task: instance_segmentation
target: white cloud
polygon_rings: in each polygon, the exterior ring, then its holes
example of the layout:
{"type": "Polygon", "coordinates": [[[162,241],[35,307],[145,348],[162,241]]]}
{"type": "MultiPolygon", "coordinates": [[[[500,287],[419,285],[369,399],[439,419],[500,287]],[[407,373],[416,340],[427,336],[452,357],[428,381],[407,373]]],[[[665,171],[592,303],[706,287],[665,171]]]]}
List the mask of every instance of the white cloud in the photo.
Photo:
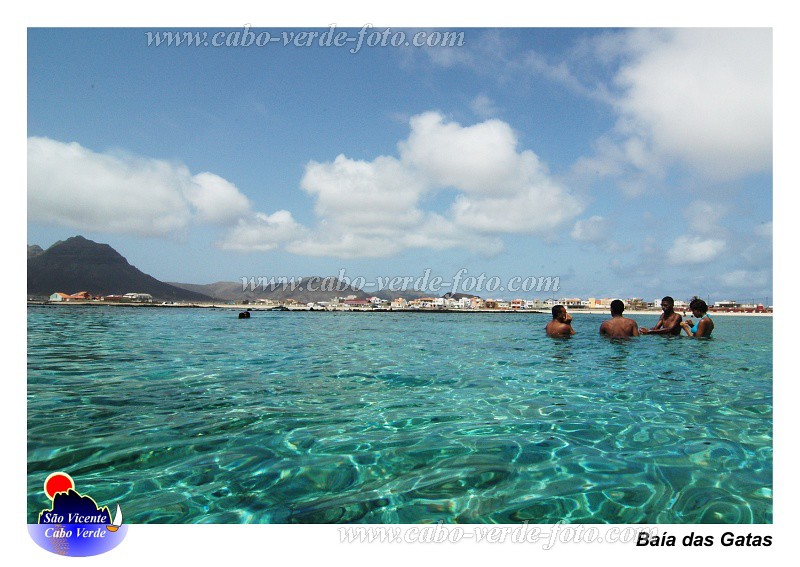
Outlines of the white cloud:
{"type": "Polygon", "coordinates": [[[160,236],[184,230],[192,220],[227,224],[248,211],[249,203],[233,184],[209,172],[193,176],[184,164],[127,155],[94,152],[76,143],[65,143],[46,138],[32,137],[28,140],[28,217],[30,221],[92,231],[160,236]]]}
{"type": "Polygon", "coordinates": [[[402,161],[420,173],[434,187],[453,187],[461,192],[452,204],[450,211],[455,224],[484,233],[535,233],[554,229],[578,215],[584,208],[578,199],[552,179],[536,154],[530,150],[518,151],[516,135],[507,123],[494,119],[466,127],[454,122],[446,122],[439,113],[429,112],[411,118],[411,132],[408,139],[398,144],[402,161]]]}
{"type": "Polygon", "coordinates": [[[625,129],[634,129],[652,141],[654,152],[678,160],[715,179],[728,179],[771,169],[772,149],[772,34],[770,29],[743,28],[733,29],[694,29],[638,30],[629,33],[629,55],[633,59],[621,68],[615,81],[624,91],[616,105],[627,123],[625,129]]]}
{"type": "Polygon", "coordinates": [[[726,248],[726,240],[685,235],[677,238],[667,253],[668,259],[672,264],[693,264],[707,262],[716,258],[726,248]]]}
{"type": "Polygon", "coordinates": [[[250,204],[247,198],[230,182],[212,173],[205,172],[193,176],[185,192],[187,199],[196,210],[199,220],[212,223],[227,224],[235,221],[250,211],[250,204]]]}
{"type": "Polygon", "coordinates": [[[495,235],[478,234],[436,213],[427,213],[425,220],[417,229],[404,235],[403,240],[406,246],[410,248],[429,248],[438,250],[462,247],[474,252],[489,256],[496,254],[503,250],[503,244],[501,239],[495,235]]]}
{"type": "Polygon", "coordinates": [[[343,227],[322,223],[315,231],[307,233],[304,238],[287,243],[286,250],[292,253],[311,256],[333,256],[341,258],[384,258],[393,256],[405,250],[422,248],[438,250],[462,248],[488,256],[496,254],[504,248],[502,242],[498,237],[477,235],[463,230],[447,219],[434,213],[426,213],[425,220],[410,230],[353,231],[343,227]]]}
{"type": "MultiPolygon", "coordinates": [[[[507,123],[494,119],[466,127],[447,121],[439,113],[430,112],[411,117],[409,138],[398,143],[399,157],[380,156],[371,161],[353,160],[341,154],[331,162],[308,162],[300,186],[315,199],[316,226],[307,228],[304,234],[285,243],[286,251],[302,255],[347,257],[387,257],[412,248],[442,249],[461,248],[488,255],[498,253],[504,247],[500,235],[507,233],[539,234],[558,229],[583,211],[583,204],[550,176],[535,154],[531,150],[518,151],[516,135],[507,123]],[[445,213],[424,209],[422,198],[444,189],[456,190],[449,208],[445,213]]],[[[253,242],[251,249],[271,249],[277,242],[267,233],[263,246],[258,245],[258,232],[248,232],[252,240],[230,237],[234,242],[253,242]]]]}
{"type": "Polygon", "coordinates": [[[585,85],[570,69],[566,61],[560,61],[556,63],[548,62],[546,58],[541,54],[535,51],[529,51],[522,57],[520,62],[516,63],[521,70],[532,72],[554,82],[562,85],[571,91],[589,98],[594,98],[608,102],[609,96],[605,89],[601,86],[590,87],[585,85]]]}
{"type": "Polygon", "coordinates": [[[769,272],[765,270],[750,271],[746,270],[737,270],[720,275],[719,279],[722,284],[730,288],[745,289],[758,289],[767,286],[769,282],[769,272]]]}
{"type": "Polygon", "coordinates": [[[246,251],[268,251],[276,249],[282,244],[303,238],[307,235],[307,230],[301,225],[295,222],[290,212],[284,210],[280,210],[270,215],[259,213],[240,219],[235,227],[231,229],[225,237],[217,243],[218,247],[225,250],[246,251]]]}
{"type": "Polygon", "coordinates": [[[599,177],[612,176],[620,178],[616,185],[629,197],[636,197],[645,193],[651,184],[651,179],[662,179],[665,175],[664,166],[661,160],[652,150],[645,139],[634,135],[622,140],[616,140],[611,136],[606,135],[600,137],[593,143],[594,155],[590,157],[585,156],[578,158],[572,167],[571,175],[582,183],[590,183],[599,177]]]}
{"type": "Polygon", "coordinates": [[[461,49],[444,55],[438,63],[444,66],[462,65],[482,74],[490,73],[501,82],[531,77],[551,81],[581,96],[608,104],[618,113],[618,120],[612,136],[619,152],[600,151],[596,157],[609,163],[605,166],[593,166],[593,171],[634,167],[652,175],[674,161],[686,165],[712,180],[728,180],[771,169],[772,153],[772,31],[768,28],[672,28],[668,29],[643,29],[595,34],[582,38],[558,60],[531,49],[519,55],[500,33],[486,33],[481,37],[480,48],[461,49]]]}
{"type": "Polygon", "coordinates": [[[516,195],[496,198],[490,197],[474,197],[459,195],[450,209],[456,223],[483,233],[543,233],[556,229],[582,212],[583,206],[573,197],[554,183],[548,183],[529,186],[518,191],[516,195]]]}
{"type": "Polygon", "coordinates": [[[727,215],[729,209],[727,205],[714,203],[703,200],[696,200],[689,204],[684,213],[691,231],[697,234],[706,235],[715,235],[719,236],[724,230],[719,224],[722,219],[727,215]]]}
{"type": "Polygon", "coordinates": [[[608,220],[600,216],[593,216],[589,218],[577,221],[571,233],[571,237],[577,241],[586,242],[598,242],[606,240],[609,236],[610,224],[608,220]]]}
{"type": "Polygon", "coordinates": [[[771,239],[773,236],[773,222],[769,221],[760,224],[755,227],[754,232],[757,236],[771,239]]]}
{"type": "Polygon", "coordinates": [[[185,229],[192,215],[182,192],[190,181],[190,174],[184,166],[163,161],[114,156],[92,152],[76,143],[62,143],[49,138],[28,138],[28,217],[30,221],[59,225],[84,230],[133,233],[151,236],[164,234],[185,229]]]}
{"type": "MultiPolygon", "coordinates": [[[[458,46],[458,35],[454,39],[454,46],[444,42],[434,47],[402,47],[394,52],[405,58],[406,63],[410,63],[420,56],[424,57],[423,60],[443,68],[464,67],[470,68],[480,73],[490,73],[504,64],[506,47],[504,37],[500,30],[491,29],[480,33],[468,32],[467,39],[462,45],[458,46]]],[[[417,38],[424,42],[433,29],[406,29],[406,34],[409,39],[413,38],[417,33],[422,32],[426,34],[417,38]]]]}
{"type": "Polygon", "coordinates": [[[442,187],[455,187],[468,193],[491,195],[514,195],[529,179],[545,177],[536,155],[529,151],[520,154],[516,150],[516,135],[507,123],[494,119],[464,128],[456,122],[445,122],[444,117],[436,112],[428,112],[410,118],[411,132],[407,140],[398,143],[402,162],[420,172],[431,184],[442,187]]]}
{"type": "Polygon", "coordinates": [[[484,119],[490,118],[497,115],[499,111],[493,100],[484,94],[478,94],[470,103],[470,108],[477,117],[484,119]]]}
{"type": "MultiPolygon", "coordinates": [[[[617,120],[613,129],[595,141],[593,154],[576,160],[572,172],[578,182],[591,183],[598,177],[611,176],[618,178],[617,185],[628,196],[635,197],[660,186],[671,166],[679,166],[684,171],[699,175],[703,182],[717,183],[771,170],[772,154],[772,35],[769,29],[743,28],[685,29],[639,29],[596,36],[578,43],[570,57],[571,70],[563,69],[560,81],[576,92],[582,92],[574,69],[582,69],[581,80],[587,84],[591,81],[598,85],[584,90],[587,97],[607,102],[616,112],[617,120]],[[590,78],[599,69],[612,73],[611,83],[599,75],[593,82],[590,78]]],[[[540,63],[527,66],[544,76],[560,80],[551,67],[540,63]]]]}
{"type": "Polygon", "coordinates": [[[267,251],[282,248],[297,254],[349,257],[387,257],[412,248],[444,249],[462,248],[490,256],[504,247],[500,235],[510,233],[541,234],[557,230],[583,211],[583,204],[552,177],[533,151],[517,149],[517,137],[507,122],[489,120],[467,127],[444,119],[440,114],[431,112],[411,117],[409,138],[398,143],[399,157],[379,156],[371,161],[355,160],[341,155],[331,162],[309,162],[300,183],[301,189],[313,197],[317,222],[312,228],[296,222],[289,210],[270,213],[252,212],[250,202],[232,183],[208,171],[193,176],[185,165],[160,160],[94,152],[75,143],[67,144],[44,138],[30,138],[28,204],[30,220],[88,230],[161,236],[186,229],[192,221],[230,226],[216,245],[224,250],[267,251]],[[446,212],[424,209],[422,197],[446,189],[456,191],[446,212]]]}
{"type": "Polygon", "coordinates": [[[289,243],[286,248],[287,251],[296,254],[308,256],[332,256],[340,258],[379,258],[393,256],[404,249],[403,243],[389,235],[373,235],[350,232],[345,232],[338,228],[327,230],[319,228],[315,232],[310,234],[307,238],[289,243]]]}
{"type": "Polygon", "coordinates": [[[338,223],[352,228],[365,227],[386,228],[409,227],[421,221],[422,214],[417,207],[417,202],[424,189],[423,183],[396,158],[381,156],[370,162],[352,160],[340,154],[332,163],[309,162],[301,182],[301,187],[316,198],[315,211],[322,219],[333,219],[338,223]]]}

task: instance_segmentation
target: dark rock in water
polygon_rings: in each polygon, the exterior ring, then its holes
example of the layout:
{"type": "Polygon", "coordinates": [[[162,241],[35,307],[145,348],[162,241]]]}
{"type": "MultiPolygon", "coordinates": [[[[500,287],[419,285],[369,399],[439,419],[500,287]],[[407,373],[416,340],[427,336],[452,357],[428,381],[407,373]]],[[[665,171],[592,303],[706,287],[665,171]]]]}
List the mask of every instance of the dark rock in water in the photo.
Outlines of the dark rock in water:
{"type": "Polygon", "coordinates": [[[243,311],[245,312],[241,312],[238,314],[238,318],[241,319],[250,318],[250,312],[248,311],[243,311]]]}

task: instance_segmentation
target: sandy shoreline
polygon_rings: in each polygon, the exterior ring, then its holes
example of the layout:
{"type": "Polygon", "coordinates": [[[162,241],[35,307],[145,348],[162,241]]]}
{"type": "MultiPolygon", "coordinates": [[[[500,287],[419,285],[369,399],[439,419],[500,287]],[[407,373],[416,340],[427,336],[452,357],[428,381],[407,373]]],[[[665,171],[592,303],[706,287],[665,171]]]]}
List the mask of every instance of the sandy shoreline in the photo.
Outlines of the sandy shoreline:
{"type": "MultiPolygon", "coordinates": [[[[710,317],[723,316],[752,316],[756,317],[773,316],[773,312],[717,312],[709,311],[708,314],[710,317]]],[[[654,310],[626,310],[622,315],[633,318],[637,315],[651,315],[660,316],[662,312],[654,310]]],[[[592,313],[597,314],[610,315],[610,310],[569,310],[570,315],[592,313]]],[[[685,318],[694,318],[691,312],[687,310],[685,314],[681,311],[677,311],[685,318]]]]}
{"type": "MultiPolygon", "coordinates": [[[[171,304],[151,303],[127,303],[88,301],[53,302],[43,301],[28,301],[27,305],[50,306],[82,306],[124,308],[202,308],[236,310],[242,311],[248,309],[254,312],[279,311],[275,307],[259,305],[245,304],[197,303],[175,303],[171,304]]],[[[305,307],[288,308],[287,311],[338,313],[387,313],[391,312],[434,313],[484,313],[540,315],[550,315],[549,309],[520,310],[464,309],[394,309],[362,310],[358,309],[348,310],[328,310],[318,309],[310,310],[305,307]]],[[[773,312],[708,312],[711,317],[721,316],[768,317],[773,317],[773,312]]],[[[568,312],[572,315],[596,314],[610,316],[609,310],[587,309],[575,309],[568,312]]],[[[626,310],[624,316],[634,318],[638,315],[647,315],[660,316],[662,311],[648,310],[626,310]]],[[[687,311],[685,318],[692,318],[692,314],[687,311]]]]}

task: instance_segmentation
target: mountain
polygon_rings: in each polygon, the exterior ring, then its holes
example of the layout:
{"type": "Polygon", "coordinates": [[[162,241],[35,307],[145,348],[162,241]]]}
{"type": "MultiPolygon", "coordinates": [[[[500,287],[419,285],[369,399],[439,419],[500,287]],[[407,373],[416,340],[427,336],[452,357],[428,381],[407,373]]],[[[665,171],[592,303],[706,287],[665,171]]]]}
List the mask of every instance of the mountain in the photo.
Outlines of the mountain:
{"type": "MultiPolygon", "coordinates": [[[[265,299],[280,302],[290,298],[302,303],[329,301],[337,297],[344,297],[353,295],[360,299],[376,296],[389,302],[401,297],[407,300],[436,296],[430,292],[412,290],[398,291],[385,290],[375,291],[364,290],[353,286],[343,286],[336,277],[304,277],[297,281],[294,289],[289,288],[283,289],[279,286],[274,290],[269,287],[257,286],[255,290],[248,288],[243,291],[241,282],[218,282],[210,284],[195,284],[168,282],[172,285],[190,291],[207,295],[220,300],[229,301],[235,301],[265,299]],[[308,291],[307,287],[310,282],[317,291],[308,291]]],[[[452,294],[448,292],[441,297],[457,299],[464,297],[480,297],[474,295],[459,293],[452,294]]]]}
{"type": "Polygon", "coordinates": [[[28,259],[29,259],[42,253],[44,251],[43,250],[40,246],[36,245],[28,245],[27,248],[27,255],[28,259]]]}
{"type": "Polygon", "coordinates": [[[131,292],[151,294],[156,300],[212,301],[211,297],[164,283],[142,272],[133,266],[120,254],[109,245],[97,243],[80,236],[75,236],[63,241],[59,241],[46,250],[35,255],[31,256],[32,245],[28,247],[27,291],[29,296],[48,296],[55,292],[74,293],[81,291],[87,291],[93,295],[125,294],[131,292]]]}
{"type": "Polygon", "coordinates": [[[450,299],[459,300],[465,298],[476,299],[480,299],[480,296],[464,293],[456,292],[458,293],[448,292],[441,296],[446,299],[450,299]]]}
{"type": "Polygon", "coordinates": [[[218,282],[211,284],[202,284],[171,283],[171,285],[193,292],[200,293],[222,300],[233,301],[264,299],[280,302],[291,298],[301,303],[329,301],[337,297],[343,297],[354,295],[358,298],[365,298],[369,295],[356,287],[343,285],[336,277],[304,277],[295,281],[294,286],[277,284],[273,290],[271,286],[256,285],[254,290],[248,285],[244,291],[242,282],[218,282]],[[309,291],[309,287],[313,287],[313,291],[309,291]]]}

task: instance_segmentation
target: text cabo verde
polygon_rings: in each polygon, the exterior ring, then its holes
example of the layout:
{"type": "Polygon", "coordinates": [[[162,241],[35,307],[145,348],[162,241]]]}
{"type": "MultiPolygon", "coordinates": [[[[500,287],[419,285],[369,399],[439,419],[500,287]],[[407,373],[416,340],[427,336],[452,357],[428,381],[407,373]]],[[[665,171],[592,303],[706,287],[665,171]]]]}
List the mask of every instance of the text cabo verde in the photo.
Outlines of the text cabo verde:
{"type": "MultiPolygon", "coordinates": [[[[99,527],[91,528],[76,527],[74,534],[75,536],[81,538],[100,538],[105,537],[108,532],[103,525],[99,527]]],[[[52,538],[69,538],[73,537],[73,531],[60,526],[45,529],[45,537],[52,538]]]]}

